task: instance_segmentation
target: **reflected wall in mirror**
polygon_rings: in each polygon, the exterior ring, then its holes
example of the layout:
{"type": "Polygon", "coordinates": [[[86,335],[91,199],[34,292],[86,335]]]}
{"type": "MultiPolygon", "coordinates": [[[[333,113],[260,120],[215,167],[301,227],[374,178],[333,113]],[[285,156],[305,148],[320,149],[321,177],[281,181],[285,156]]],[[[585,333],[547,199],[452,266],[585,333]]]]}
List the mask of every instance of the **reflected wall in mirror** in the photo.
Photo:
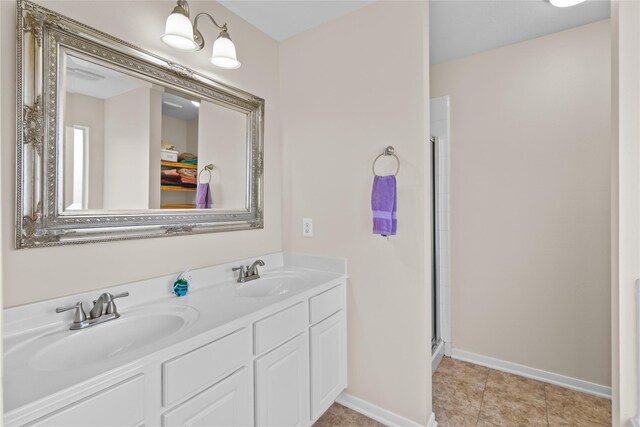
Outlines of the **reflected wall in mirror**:
{"type": "Polygon", "coordinates": [[[20,248],[196,233],[263,228],[263,136],[264,100],[154,55],[26,0],[20,0],[18,10],[18,94],[18,109],[16,247],[20,248]]]}
{"type": "Polygon", "coordinates": [[[63,154],[63,211],[161,209],[245,209],[247,201],[247,114],[155,84],[102,64],[95,59],[64,53],[63,58],[65,74],[61,77],[64,84],[63,112],[64,128],[62,148],[63,154]]]}

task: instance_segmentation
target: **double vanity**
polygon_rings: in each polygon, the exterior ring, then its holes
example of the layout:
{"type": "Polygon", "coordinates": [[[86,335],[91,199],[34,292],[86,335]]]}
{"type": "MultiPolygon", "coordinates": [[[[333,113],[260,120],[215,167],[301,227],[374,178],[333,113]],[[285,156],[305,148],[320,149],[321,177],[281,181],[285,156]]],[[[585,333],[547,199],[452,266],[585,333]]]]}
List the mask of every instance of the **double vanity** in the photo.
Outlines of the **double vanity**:
{"type": "Polygon", "coordinates": [[[237,268],[252,263],[255,258],[191,271],[190,292],[183,298],[171,293],[175,274],[116,287],[5,310],[4,361],[4,425],[73,426],[309,426],[320,417],[346,387],[346,264],[344,260],[295,254],[279,253],[260,257],[265,266],[253,268],[259,278],[239,282],[237,268]],[[75,307],[79,301],[91,308],[102,294],[119,295],[128,292],[129,296],[112,302],[120,317],[86,327],[70,330],[78,321],[77,310],[56,314],[57,307],[75,307]]]}

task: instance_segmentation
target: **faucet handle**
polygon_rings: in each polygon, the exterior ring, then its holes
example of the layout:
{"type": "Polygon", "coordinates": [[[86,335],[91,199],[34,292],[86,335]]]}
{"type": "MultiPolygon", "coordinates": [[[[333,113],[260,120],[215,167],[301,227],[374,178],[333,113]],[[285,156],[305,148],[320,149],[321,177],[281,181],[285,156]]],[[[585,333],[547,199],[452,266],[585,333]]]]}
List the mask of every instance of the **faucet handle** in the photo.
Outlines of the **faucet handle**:
{"type": "Polygon", "coordinates": [[[246,268],[244,265],[240,265],[242,266],[232,268],[232,271],[239,271],[238,276],[238,282],[244,282],[244,280],[246,276],[246,268]]]}
{"type": "Polygon", "coordinates": [[[107,302],[106,311],[105,309],[105,314],[114,314],[118,315],[117,308],[113,300],[117,298],[120,298],[129,296],[129,292],[123,292],[123,293],[112,295],[110,301],[107,302]]]}
{"type": "Polygon", "coordinates": [[[75,309],[74,319],[73,323],[78,324],[86,321],[87,317],[84,311],[83,307],[82,302],[77,302],[74,306],[60,307],[56,308],[56,313],[61,313],[66,311],[75,309]]]}
{"type": "Polygon", "coordinates": [[[129,291],[118,294],[112,296],[112,299],[120,298],[125,297],[127,297],[131,294],[128,292],[129,291]]]}

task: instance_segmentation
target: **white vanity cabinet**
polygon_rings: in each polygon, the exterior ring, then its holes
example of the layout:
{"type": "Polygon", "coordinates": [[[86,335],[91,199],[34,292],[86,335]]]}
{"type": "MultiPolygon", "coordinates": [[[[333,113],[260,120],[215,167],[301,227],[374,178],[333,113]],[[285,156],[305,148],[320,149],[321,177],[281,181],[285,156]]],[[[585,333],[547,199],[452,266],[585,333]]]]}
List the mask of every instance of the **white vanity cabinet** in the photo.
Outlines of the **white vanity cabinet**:
{"type": "Polygon", "coordinates": [[[80,400],[64,406],[53,412],[28,423],[29,426],[66,427],[84,427],[88,425],[105,427],[116,426],[135,426],[143,424],[145,420],[145,407],[144,403],[145,381],[143,374],[138,374],[80,400]]]}
{"type": "Polygon", "coordinates": [[[208,427],[253,426],[251,380],[247,366],[249,362],[251,337],[248,328],[242,328],[202,346],[164,362],[162,366],[162,394],[163,406],[171,408],[162,415],[162,427],[197,426],[208,427]]]}
{"type": "Polygon", "coordinates": [[[347,359],[346,314],[344,308],[346,298],[345,287],[341,285],[333,288],[309,299],[310,313],[310,362],[311,402],[311,419],[313,423],[329,408],[336,398],[347,387],[347,359]]]}
{"type": "Polygon", "coordinates": [[[243,367],[218,383],[210,387],[162,416],[162,426],[167,427],[227,427],[232,426],[245,427],[253,425],[251,406],[252,400],[251,396],[249,372],[247,368],[243,367]]]}
{"type": "Polygon", "coordinates": [[[257,426],[280,427],[301,427],[309,424],[309,356],[307,304],[303,301],[254,322],[254,353],[256,357],[254,364],[255,380],[255,418],[257,426]]]}
{"type": "Polygon", "coordinates": [[[309,425],[309,357],[308,334],[306,331],[278,347],[255,361],[255,370],[256,426],[273,427],[303,427],[309,425]]]}
{"type": "Polygon", "coordinates": [[[220,338],[212,342],[171,359],[162,364],[162,376],[163,406],[167,407],[172,405],[184,398],[197,392],[215,383],[239,368],[246,365],[249,357],[250,339],[250,332],[244,328],[220,338]]]}
{"type": "Polygon", "coordinates": [[[8,426],[38,425],[43,426],[156,426],[169,427],[186,426],[221,427],[310,427],[346,388],[346,286],[344,282],[334,280],[274,304],[266,305],[260,310],[148,355],[13,411],[5,414],[4,424],[8,426]]]}
{"type": "Polygon", "coordinates": [[[344,312],[337,312],[328,318],[311,327],[310,335],[311,387],[311,405],[312,421],[316,420],[329,408],[336,398],[346,387],[346,337],[344,312]]]}

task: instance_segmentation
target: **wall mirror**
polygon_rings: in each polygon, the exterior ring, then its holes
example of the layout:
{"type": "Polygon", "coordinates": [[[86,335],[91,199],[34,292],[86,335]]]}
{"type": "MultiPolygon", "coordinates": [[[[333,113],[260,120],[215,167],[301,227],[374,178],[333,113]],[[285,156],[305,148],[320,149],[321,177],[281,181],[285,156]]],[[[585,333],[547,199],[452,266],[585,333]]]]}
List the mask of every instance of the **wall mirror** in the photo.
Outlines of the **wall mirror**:
{"type": "Polygon", "coordinates": [[[225,85],[30,2],[23,0],[18,5],[18,86],[17,161],[17,211],[16,246],[20,248],[256,228],[263,228],[262,192],[264,99],[225,85]]]}

